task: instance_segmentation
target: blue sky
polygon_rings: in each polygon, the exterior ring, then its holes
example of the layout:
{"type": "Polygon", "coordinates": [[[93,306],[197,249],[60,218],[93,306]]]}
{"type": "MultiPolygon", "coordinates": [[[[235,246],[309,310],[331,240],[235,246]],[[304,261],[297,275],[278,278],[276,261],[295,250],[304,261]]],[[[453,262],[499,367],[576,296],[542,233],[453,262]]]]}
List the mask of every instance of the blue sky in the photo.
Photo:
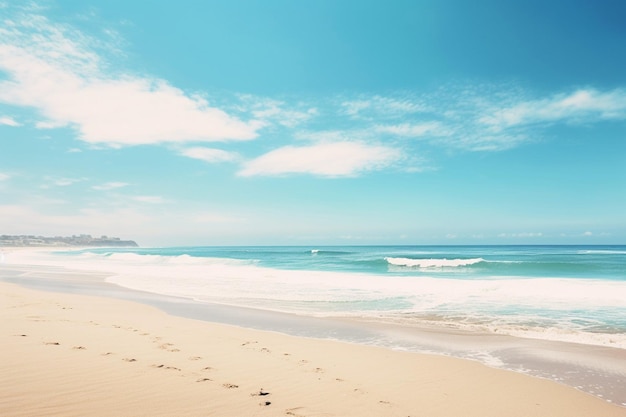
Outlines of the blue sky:
{"type": "Polygon", "coordinates": [[[60,1],[30,2],[0,1],[0,233],[59,235],[86,233],[136,239],[141,245],[230,244],[475,244],[626,243],[626,3],[619,1],[349,1],[60,1]]]}

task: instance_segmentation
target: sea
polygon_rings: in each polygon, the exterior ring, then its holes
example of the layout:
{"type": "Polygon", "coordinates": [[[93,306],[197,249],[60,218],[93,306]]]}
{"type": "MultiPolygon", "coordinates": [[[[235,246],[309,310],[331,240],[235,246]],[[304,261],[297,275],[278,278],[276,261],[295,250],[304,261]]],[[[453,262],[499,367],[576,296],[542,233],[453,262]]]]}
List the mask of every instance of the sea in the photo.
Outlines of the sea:
{"type": "MultiPolygon", "coordinates": [[[[13,263],[50,265],[60,268],[58,276],[66,276],[65,267],[74,271],[98,272],[107,284],[139,294],[149,294],[178,302],[157,304],[174,314],[307,337],[328,338],[395,349],[448,355],[481,361],[485,364],[562,382],[626,407],[626,245],[560,246],[485,246],[245,246],[229,247],[205,246],[142,248],[95,248],[26,254],[5,252],[2,266],[13,263]]],[[[35,272],[5,276],[5,280],[21,283],[34,282],[35,272]]],[[[53,289],[66,291],[71,287],[66,283],[53,289]]]]}
{"type": "Polygon", "coordinates": [[[103,269],[114,273],[107,281],[127,288],[171,296],[187,298],[204,303],[216,303],[318,317],[354,317],[392,322],[428,324],[518,336],[626,348],[626,246],[365,246],[261,247],[198,247],[91,249],[65,253],[93,265],[95,260],[103,269]]]}

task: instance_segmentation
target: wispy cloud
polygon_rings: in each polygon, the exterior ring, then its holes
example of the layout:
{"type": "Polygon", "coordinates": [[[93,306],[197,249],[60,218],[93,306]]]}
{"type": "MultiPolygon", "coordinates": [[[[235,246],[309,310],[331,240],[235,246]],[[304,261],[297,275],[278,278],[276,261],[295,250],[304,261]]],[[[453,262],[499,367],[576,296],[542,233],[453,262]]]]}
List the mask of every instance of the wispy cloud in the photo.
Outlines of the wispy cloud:
{"type": "Polygon", "coordinates": [[[47,176],[43,178],[46,182],[46,184],[42,185],[42,188],[48,188],[51,186],[62,187],[66,187],[85,180],[85,178],[75,178],[57,177],[47,176]]]}
{"type": "Polygon", "coordinates": [[[116,146],[147,144],[169,142],[242,140],[255,138],[262,123],[254,120],[243,121],[218,108],[210,106],[205,98],[187,93],[163,80],[152,77],[139,77],[121,72],[116,74],[93,49],[90,40],[82,34],[49,22],[45,17],[33,14],[5,21],[5,26],[0,29],[0,69],[8,74],[8,80],[0,81],[0,102],[37,109],[45,119],[37,123],[40,128],[70,126],[78,130],[78,138],[86,142],[116,146]]]}
{"type": "Polygon", "coordinates": [[[13,118],[8,116],[3,116],[1,117],[0,118],[0,125],[4,125],[8,126],[15,127],[21,126],[22,125],[13,118]]]}
{"type": "Polygon", "coordinates": [[[603,92],[593,89],[579,89],[568,94],[559,94],[545,99],[522,101],[511,106],[500,109],[479,118],[479,122],[487,126],[490,130],[498,132],[512,127],[542,123],[550,123],[560,121],[571,123],[613,119],[626,119],[626,90],[616,90],[603,92]]]}
{"type": "Polygon", "coordinates": [[[414,123],[402,123],[394,125],[378,125],[374,126],[374,131],[377,133],[389,134],[406,137],[440,136],[449,136],[453,132],[439,121],[426,121],[428,122],[414,123]]]}
{"type": "Polygon", "coordinates": [[[366,144],[361,142],[334,142],[316,144],[308,146],[286,146],[272,151],[244,164],[244,168],[238,174],[242,176],[264,175],[273,176],[279,176],[287,174],[309,174],[327,177],[353,176],[364,171],[379,169],[390,166],[401,158],[402,154],[396,149],[387,146],[366,144]]]}
{"type": "Polygon", "coordinates": [[[386,117],[402,117],[412,114],[426,112],[430,110],[430,106],[415,96],[403,97],[387,97],[378,95],[374,95],[369,97],[363,96],[357,99],[349,99],[341,102],[340,105],[343,113],[353,118],[376,118],[382,115],[386,117]]]}
{"type": "Polygon", "coordinates": [[[130,185],[129,183],[123,182],[109,182],[104,184],[96,185],[92,186],[92,189],[100,191],[106,191],[125,187],[130,185]]]}
{"type": "Polygon", "coordinates": [[[301,102],[297,103],[288,103],[282,100],[279,100],[242,94],[238,96],[242,104],[236,107],[238,110],[251,114],[255,120],[261,121],[263,126],[267,126],[273,124],[277,124],[289,128],[294,128],[304,123],[318,115],[318,109],[310,104],[301,102]]]}
{"type": "Polygon", "coordinates": [[[536,238],[544,236],[545,235],[541,232],[522,232],[518,233],[501,233],[497,236],[500,238],[536,238]]]}
{"type": "Polygon", "coordinates": [[[4,173],[0,172],[0,181],[5,181],[9,179],[10,178],[12,178],[9,175],[4,173]]]}
{"type": "Polygon", "coordinates": [[[135,196],[131,198],[133,199],[132,200],[143,203],[154,204],[161,204],[165,202],[165,199],[161,196],[135,196]]]}
{"type": "Polygon", "coordinates": [[[239,156],[237,153],[217,149],[201,147],[193,147],[180,151],[180,154],[187,157],[200,160],[211,163],[228,162],[235,161],[241,158],[239,156]]]}

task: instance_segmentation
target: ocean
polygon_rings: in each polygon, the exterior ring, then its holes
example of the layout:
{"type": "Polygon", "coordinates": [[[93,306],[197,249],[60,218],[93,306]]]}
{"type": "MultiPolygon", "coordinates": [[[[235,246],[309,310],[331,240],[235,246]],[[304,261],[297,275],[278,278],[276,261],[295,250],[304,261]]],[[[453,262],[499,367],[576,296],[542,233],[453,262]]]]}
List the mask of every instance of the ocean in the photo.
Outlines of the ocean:
{"type": "Polygon", "coordinates": [[[204,303],[215,303],[317,317],[350,317],[405,324],[430,325],[524,337],[626,348],[626,246],[369,246],[263,247],[201,247],[93,249],[64,253],[80,261],[100,265],[103,271],[114,272],[106,281],[128,288],[170,296],[187,298],[204,303]]]}

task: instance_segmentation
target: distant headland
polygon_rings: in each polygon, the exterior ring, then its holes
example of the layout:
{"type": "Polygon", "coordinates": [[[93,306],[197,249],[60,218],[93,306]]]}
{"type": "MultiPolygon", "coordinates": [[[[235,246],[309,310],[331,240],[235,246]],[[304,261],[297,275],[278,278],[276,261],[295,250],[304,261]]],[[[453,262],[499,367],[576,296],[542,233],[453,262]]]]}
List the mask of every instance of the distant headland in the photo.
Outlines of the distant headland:
{"type": "Polygon", "coordinates": [[[107,237],[109,236],[93,237],[89,235],[82,234],[65,237],[61,236],[49,237],[30,235],[0,235],[0,247],[66,247],[83,246],[96,247],[138,247],[138,244],[132,240],[122,240],[117,237],[107,237]]]}

